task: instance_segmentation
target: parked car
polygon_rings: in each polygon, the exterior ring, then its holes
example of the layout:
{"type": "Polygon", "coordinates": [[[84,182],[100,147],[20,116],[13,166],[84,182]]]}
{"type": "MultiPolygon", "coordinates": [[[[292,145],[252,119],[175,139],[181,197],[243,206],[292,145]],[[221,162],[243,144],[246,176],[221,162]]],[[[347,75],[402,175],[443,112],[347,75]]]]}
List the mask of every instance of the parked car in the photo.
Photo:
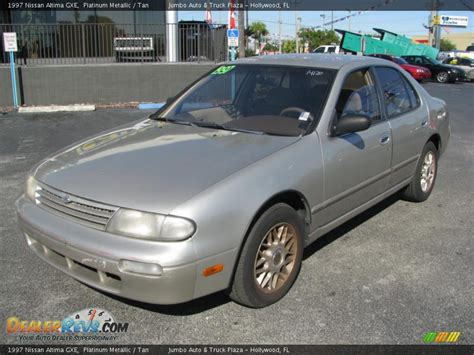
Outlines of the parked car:
{"type": "Polygon", "coordinates": [[[267,57],[255,57],[225,64],[205,75],[168,102],[165,106],[147,119],[125,125],[70,146],[39,163],[27,179],[25,194],[16,202],[18,218],[29,248],[46,262],[88,285],[113,294],[144,302],[166,304],[184,302],[226,289],[233,300],[249,307],[264,307],[282,298],[294,283],[302,263],[303,249],[324,234],[398,191],[408,200],[418,202],[426,200],[433,190],[438,170],[438,160],[449,142],[449,119],[445,102],[431,96],[398,65],[376,58],[337,55],[329,56],[283,55],[267,57]]]}
{"type": "Polygon", "coordinates": [[[429,69],[432,74],[433,79],[440,83],[453,83],[457,81],[465,81],[465,76],[464,71],[455,68],[444,64],[428,57],[419,55],[410,55],[408,56],[402,56],[408,63],[425,67],[429,69]]]}
{"type": "Polygon", "coordinates": [[[368,56],[376,57],[384,59],[389,60],[399,65],[412,76],[416,80],[419,82],[431,78],[431,73],[429,69],[420,66],[412,65],[402,58],[390,55],[384,54],[372,54],[368,56]]]}
{"type": "Polygon", "coordinates": [[[463,70],[465,74],[466,80],[470,81],[474,81],[474,61],[473,59],[465,58],[448,58],[443,61],[443,63],[449,65],[453,65],[463,70]]]}
{"type": "Polygon", "coordinates": [[[448,58],[460,57],[474,59],[474,52],[472,51],[468,51],[453,50],[453,51],[438,52],[437,60],[442,61],[448,58]]]}

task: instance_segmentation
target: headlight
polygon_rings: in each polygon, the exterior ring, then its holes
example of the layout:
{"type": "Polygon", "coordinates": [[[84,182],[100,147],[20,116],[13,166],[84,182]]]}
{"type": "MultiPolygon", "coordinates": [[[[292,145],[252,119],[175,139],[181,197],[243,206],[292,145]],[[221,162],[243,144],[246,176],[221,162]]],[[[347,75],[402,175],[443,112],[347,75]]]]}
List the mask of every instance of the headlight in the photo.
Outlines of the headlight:
{"type": "Polygon", "coordinates": [[[26,189],[25,193],[26,197],[33,201],[37,200],[36,199],[36,192],[38,188],[37,182],[33,176],[29,176],[26,182],[26,189]]]}
{"type": "Polygon", "coordinates": [[[151,213],[125,209],[120,209],[114,214],[107,227],[107,232],[137,238],[161,241],[179,241],[184,240],[192,236],[195,231],[195,226],[193,222],[187,219],[173,216],[168,216],[151,213]]]}

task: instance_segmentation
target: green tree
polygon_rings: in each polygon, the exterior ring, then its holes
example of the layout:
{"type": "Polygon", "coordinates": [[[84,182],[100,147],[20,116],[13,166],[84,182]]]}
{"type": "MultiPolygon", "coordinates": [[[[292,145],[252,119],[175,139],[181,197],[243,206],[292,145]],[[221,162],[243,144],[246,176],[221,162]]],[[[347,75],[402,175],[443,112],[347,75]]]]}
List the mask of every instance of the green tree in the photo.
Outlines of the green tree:
{"type": "Polygon", "coordinates": [[[285,53],[295,53],[296,51],[296,41],[294,40],[283,40],[282,43],[282,52],[285,53]]]}
{"type": "Polygon", "coordinates": [[[440,51],[451,51],[456,49],[456,45],[451,41],[447,39],[441,39],[440,44],[440,51]]]}
{"type": "Polygon", "coordinates": [[[298,36],[303,44],[308,42],[309,47],[309,51],[312,51],[321,45],[339,44],[340,40],[339,36],[337,35],[335,31],[331,30],[316,30],[309,28],[302,28],[298,34],[298,36]]]}
{"type": "Polygon", "coordinates": [[[269,33],[265,23],[261,22],[252,22],[249,26],[246,31],[246,35],[255,39],[257,43],[259,49],[260,49],[260,45],[264,38],[269,33]]]}
{"type": "Polygon", "coordinates": [[[278,51],[278,46],[276,44],[269,42],[267,42],[264,47],[263,50],[271,52],[274,52],[278,51]]]}

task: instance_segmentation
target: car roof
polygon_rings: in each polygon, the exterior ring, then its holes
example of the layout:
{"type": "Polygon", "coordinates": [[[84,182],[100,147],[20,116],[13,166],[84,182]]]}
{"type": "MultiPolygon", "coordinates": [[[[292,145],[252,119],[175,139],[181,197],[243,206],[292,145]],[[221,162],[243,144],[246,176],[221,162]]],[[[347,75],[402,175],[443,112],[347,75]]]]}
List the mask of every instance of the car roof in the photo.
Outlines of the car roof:
{"type": "Polygon", "coordinates": [[[227,62],[227,64],[252,64],[273,65],[296,66],[315,67],[323,69],[334,69],[338,70],[345,66],[359,67],[362,65],[378,65],[385,64],[386,60],[374,57],[350,55],[326,54],[306,53],[304,54],[289,54],[271,55],[250,57],[231,62],[227,62]]]}

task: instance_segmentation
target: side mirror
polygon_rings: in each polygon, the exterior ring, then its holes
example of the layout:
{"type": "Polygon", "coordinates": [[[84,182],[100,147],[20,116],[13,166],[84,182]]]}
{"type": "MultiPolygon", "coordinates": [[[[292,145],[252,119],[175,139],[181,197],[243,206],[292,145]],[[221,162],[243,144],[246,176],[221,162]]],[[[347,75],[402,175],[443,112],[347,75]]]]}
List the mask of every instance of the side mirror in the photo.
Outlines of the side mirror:
{"type": "Polygon", "coordinates": [[[339,136],[344,134],[357,132],[366,130],[371,126],[371,121],[369,117],[365,115],[361,114],[353,113],[349,113],[342,116],[338,121],[332,128],[332,136],[339,136]]]}

